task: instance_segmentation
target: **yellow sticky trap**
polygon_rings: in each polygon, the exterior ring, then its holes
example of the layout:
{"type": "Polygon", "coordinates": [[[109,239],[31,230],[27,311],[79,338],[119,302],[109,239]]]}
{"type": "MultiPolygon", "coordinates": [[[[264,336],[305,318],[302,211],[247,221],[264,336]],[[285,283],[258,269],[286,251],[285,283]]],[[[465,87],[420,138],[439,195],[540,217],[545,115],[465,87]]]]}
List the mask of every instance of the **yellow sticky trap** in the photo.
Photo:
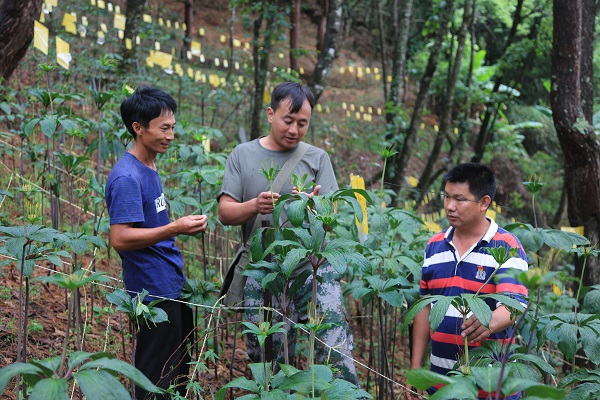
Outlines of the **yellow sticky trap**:
{"type": "Polygon", "coordinates": [[[193,40],[191,43],[191,54],[194,56],[200,56],[201,52],[201,44],[198,42],[193,40]]]}
{"type": "Polygon", "coordinates": [[[193,68],[188,67],[187,70],[187,74],[190,79],[193,79],[194,77],[194,72],[193,68]]]}
{"type": "Polygon", "coordinates": [[[56,59],[58,64],[65,69],[69,69],[69,65],[72,58],[70,52],[70,48],[69,43],[57,36],[56,39],[56,59]]]}
{"type": "Polygon", "coordinates": [[[389,75],[387,77],[387,82],[390,83],[392,82],[392,77],[393,76],[389,75]]]}
{"type": "Polygon", "coordinates": [[[101,23],[101,28],[102,32],[107,33],[108,31],[107,27],[105,23],[101,23]]]}
{"type": "Polygon", "coordinates": [[[250,48],[250,44],[249,42],[245,42],[244,44],[244,48],[247,50],[251,49],[250,48]]]}
{"type": "Polygon", "coordinates": [[[200,62],[203,63],[205,62],[205,58],[203,54],[200,54],[200,62]]]}
{"type": "Polygon", "coordinates": [[[350,104],[350,109],[351,111],[355,111],[355,106],[352,102],[352,104],[350,104]]]}
{"type": "MultiPolygon", "coordinates": [[[[368,236],[368,219],[366,207],[366,201],[365,197],[360,194],[355,193],[356,198],[361,207],[362,215],[362,221],[359,222],[359,218],[356,216],[356,222],[358,233],[359,242],[363,243],[367,240],[368,236]]],[[[365,189],[364,179],[357,175],[351,174],[350,176],[352,189],[365,189]]]]}
{"type": "Polygon", "coordinates": [[[48,43],[49,31],[47,27],[46,27],[38,21],[34,21],[34,47],[42,52],[47,55],[48,53],[48,43]]]}
{"type": "Polygon", "coordinates": [[[346,117],[348,117],[348,119],[351,115],[350,111],[348,109],[346,112],[346,117]]]}
{"type": "Polygon", "coordinates": [[[106,7],[106,4],[104,0],[97,0],[97,4],[98,8],[103,9],[107,8],[106,7]]]}
{"type": "Polygon", "coordinates": [[[200,70],[198,70],[195,73],[195,75],[194,79],[196,82],[201,80],[201,74],[200,70]]]}
{"type": "Polygon", "coordinates": [[[326,113],[329,114],[330,112],[330,108],[331,107],[327,106],[325,108],[326,113]]]}
{"type": "Polygon", "coordinates": [[[285,57],[285,55],[281,52],[279,52],[278,55],[280,59],[284,59],[285,57]]]}
{"type": "Polygon", "coordinates": [[[150,51],[150,57],[153,63],[159,66],[164,69],[170,68],[172,63],[173,57],[171,54],[166,53],[159,51],[150,51]]]}
{"type": "Polygon", "coordinates": [[[219,76],[215,74],[211,74],[210,76],[209,74],[209,83],[215,88],[219,87],[220,85],[220,81],[219,76]]]}
{"type": "Polygon", "coordinates": [[[162,17],[159,17],[158,20],[159,25],[162,26],[164,25],[164,21],[162,17]]]}
{"type": "Polygon", "coordinates": [[[124,31],[125,29],[126,23],[126,19],[125,15],[115,13],[114,16],[114,28],[124,31]]]}
{"type": "Polygon", "coordinates": [[[427,222],[424,222],[424,226],[428,231],[433,232],[439,232],[442,230],[440,225],[434,222],[429,221],[425,221],[427,222]]]}
{"type": "Polygon", "coordinates": [[[145,14],[143,14],[143,22],[148,23],[152,23],[152,19],[151,15],[145,14]]]}
{"type": "Polygon", "coordinates": [[[215,58],[214,60],[214,64],[217,68],[218,67],[220,66],[220,62],[219,58],[215,58]]]}
{"type": "Polygon", "coordinates": [[[233,46],[236,47],[241,47],[241,41],[238,39],[234,39],[233,42],[233,46]]]}
{"type": "Polygon", "coordinates": [[[371,106],[370,105],[367,109],[367,112],[370,114],[374,113],[373,112],[373,110],[371,106]]]}
{"type": "Polygon", "coordinates": [[[302,75],[304,74],[304,71],[303,67],[299,67],[299,74],[302,75]]]}
{"type": "Polygon", "coordinates": [[[244,77],[241,75],[239,75],[238,78],[238,82],[242,84],[244,83],[244,77]]]}
{"type": "Polygon", "coordinates": [[[355,112],[355,118],[356,120],[360,120],[361,119],[361,115],[360,112],[356,111],[358,112],[355,112]]]}
{"type": "Polygon", "coordinates": [[[270,89],[269,91],[266,87],[263,93],[263,102],[266,104],[270,104],[271,100],[271,98],[270,89]]]}
{"type": "Polygon", "coordinates": [[[223,68],[226,68],[226,70],[229,66],[228,65],[228,60],[224,59],[223,62],[223,68]]]}
{"type": "Polygon", "coordinates": [[[179,22],[177,21],[175,21],[174,26],[175,29],[178,30],[180,29],[179,22]]]}
{"type": "Polygon", "coordinates": [[[379,74],[375,74],[375,77],[376,81],[380,81],[381,79],[381,75],[379,74]]]}
{"type": "Polygon", "coordinates": [[[178,63],[176,64],[175,65],[175,71],[178,76],[182,77],[184,75],[184,71],[180,64],[178,63]]]}
{"type": "Polygon", "coordinates": [[[182,31],[187,32],[187,25],[184,23],[183,22],[181,27],[182,31]]]}
{"type": "Polygon", "coordinates": [[[109,2],[107,4],[107,9],[109,12],[113,12],[113,4],[109,2]]]}
{"type": "Polygon", "coordinates": [[[412,176],[408,177],[410,186],[414,188],[417,187],[419,181],[418,180],[418,179],[412,176]]]}
{"type": "Polygon", "coordinates": [[[199,35],[201,36],[205,36],[206,32],[204,28],[199,28],[199,35]]]}
{"type": "Polygon", "coordinates": [[[189,51],[186,51],[186,57],[189,61],[190,60],[192,59],[192,55],[191,51],[187,50],[189,51]]]}
{"type": "Polygon", "coordinates": [[[364,113],[365,109],[363,105],[362,105],[360,106],[359,107],[359,111],[362,113],[364,113]]]}
{"type": "Polygon", "coordinates": [[[344,67],[341,67],[339,68],[339,72],[342,76],[345,72],[345,68],[344,67]]]}
{"type": "Polygon", "coordinates": [[[124,37],[124,31],[122,30],[118,30],[118,37],[121,41],[124,37]]]}
{"type": "Polygon", "coordinates": [[[115,13],[120,14],[121,14],[121,10],[119,5],[116,5],[115,8],[115,13]]]}
{"type": "Polygon", "coordinates": [[[136,45],[140,45],[141,41],[140,37],[138,36],[136,36],[136,45]]]}
{"type": "Polygon", "coordinates": [[[82,25],[86,27],[90,24],[88,24],[88,20],[87,16],[82,16],[81,21],[82,25]]]}
{"type": "Polygon", "coordinates": [[[206,153],[210,153],[211,149],[210,140],[208,137],[204,137],[202,141],[202,144],[206,153]]]}
{"type": "Polygon", "coordinates": [[[363,76],[363,71],[362,67],[359,67],[357,70],[357,78],[362,78],[363,76]]]}
{"type": "Polygon", "coordinates": [[[377,110],[377,115],[381,116],[382,114],[382,109],[378,107],[377,110]]]}
{"type": "Polygon", "coordinates": [[[345,110],[347,109],[347,106],[346,102],[342,102],[342,109],[345,110]]]}
{"type": "Polygon", "coordinates": [[[235,70],[239,70],[240,68],[239,62],[236,61],[234,64],[234,66],[235,70]]]}
{"type": "Polygon", "coordinates": [[[365,74],[370,75],[371,73],[371,69],[368,67],[366,67],[365,70],[365,74]]]}
{"type": "Polygon", "coordinates": [[[488,208],[488,210],[486,212],[486,216],[490,217],[491,219],[495,220],[496,218],[497,213],[493,210],[488,208]]]}
{"type": "Polygon", "coordinates": [[[43,9],[40,14],[40,16],[38,20],[40,23],[44,23],[45,21],[45,17],[43,9]]]}
{"type": "Polygon", "coordinates": [[[58,1],[56,0],[46,0],[45,4],[55,7],[59,6],[58,5],[58,1]]]}
{"type": "Polygon", "coordinates": [[[166,24],[167,28],[171,28],[171,22],[170,20],[166,20],[166,24]]]}
{"type": "Polygon", "coordinates": [[[126,38],[125,41],[125,46],[127,50],[131,50],[133,49],[132,40],[130,38],[126,38]]]}
{"type": "Polygon", "coordinates": [[[77,34],[76,21],[76,14],[72,13],[65,13],[63,17],[62,24],[61,24],[65,29],[66,32],[73,34],[77,34]]]}
{"type": "Polygon", "coordinates": [[[563,231],[569,232],[576,233],[583,236],[584,234],[584,226],[571,227],[567,226],[561,226],[560,230],[563,231]]]}
{"type": "Polygon", "coordinates": [[[317,112],[322,112],[322,108],[321,104],[318,103],[316,107],[317,112]]]}
{"type": "Polygon", "coordinates": [[[375,67],[373,70],[374,75],[375,74],[379,74],[380,70],[379,72],[379,68],[375,67]]]}
{"type": "Polygon", "coordinates": [[[97,0],[90,0],[90,4],[93,6],[97,6],[96,1],[97,0]]]}
{"type": "Polygon", "coordinates": [[[160,51],[161,47],[160,43],[157,41],[155,41],[155,49],[156,51],[160,51]]]}
{"type": "Polygon", "coordinates": [[[220,35],[220,41],[221,43],[225,43],[226,41],[226,36],[224,35],[220,35]]]}
{"type": "Polygon", "coordinates": [[[152,57],[147,57],[146,60],[146,64],[149,68],[153,68],[154,66],[154,64],[151,58],[152,57]]]}

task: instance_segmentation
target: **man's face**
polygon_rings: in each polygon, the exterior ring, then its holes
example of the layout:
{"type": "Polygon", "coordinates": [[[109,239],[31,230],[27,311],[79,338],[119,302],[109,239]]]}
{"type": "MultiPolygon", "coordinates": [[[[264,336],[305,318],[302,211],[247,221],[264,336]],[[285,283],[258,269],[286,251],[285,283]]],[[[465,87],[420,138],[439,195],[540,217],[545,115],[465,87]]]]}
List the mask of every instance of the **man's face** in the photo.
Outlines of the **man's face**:
{"type": "Polygon", "coordinates": [[[444,191],[444,207],[448,221],[450,226],[461,230],[466,229],[474,228],[485,219],[485,214],[490,201],[489,196],[485,196],[480,199],[476,197],[471,193],[468,182],[459,183],[447,182],[444,191]]]}
{"type": "Polygon", "coordinates": [[[150,153],[159,154],[157,153],[164,154],[165,153],[170,143],[174,138],[174,128],[176,123],[174,113],[168,112],[150,121],[148,127],[144,128],[141,124],[137,123],[132,124],[137,135],[137,141],[150,153]]]}
{"type": "Polygon", "coordinates": [[[272,144],[275,150],[281,151],[294,149],[306,134],[309,126],[311,114],[311,107],[307,99],[298,112],[293,114],[290,111],[291,103],[289,99],[284,99],[275,111],[270,106],[267,110],[268,121],[271,126],[269,137],[272,144]]]}

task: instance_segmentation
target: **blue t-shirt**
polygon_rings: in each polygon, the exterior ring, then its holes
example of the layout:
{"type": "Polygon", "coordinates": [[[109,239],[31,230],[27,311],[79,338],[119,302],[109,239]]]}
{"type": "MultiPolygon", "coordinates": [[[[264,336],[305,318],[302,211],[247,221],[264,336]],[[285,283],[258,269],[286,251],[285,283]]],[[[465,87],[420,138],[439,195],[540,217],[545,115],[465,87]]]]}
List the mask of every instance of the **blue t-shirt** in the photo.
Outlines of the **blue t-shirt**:
{"type": "MultiPolygon", "coordinates": [[[[166,202],[158,172],[141,163],[136,157],[129,153],[126,154],[117,162],[110,173],[106,184],[105,197],[110,218],[110,224],[126,224],[133,223],[134,228],[152,228],[166,225],[170,223],[166,202]]],[[[125,287],[133,297],[145,288],[151,295],[174,299],[179,298],[185,279],[183,271],[183,260],[180,252],[175,243],[175,236],[143,249],[119,252],[123,267],[123,276],[125,287]]],[[[148,295],[144,300],[151,300],[156,299],[148,295]]]]}

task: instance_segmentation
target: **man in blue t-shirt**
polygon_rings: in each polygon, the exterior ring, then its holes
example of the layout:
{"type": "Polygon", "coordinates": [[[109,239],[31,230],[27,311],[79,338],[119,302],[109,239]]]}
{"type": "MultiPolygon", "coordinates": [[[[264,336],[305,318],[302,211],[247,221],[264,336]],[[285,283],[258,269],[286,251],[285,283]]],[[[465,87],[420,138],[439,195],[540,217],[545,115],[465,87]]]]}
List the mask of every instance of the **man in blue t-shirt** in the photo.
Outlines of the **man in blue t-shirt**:
{"type": "MultiPolygon", "coordinates": [[[[510,270],[526,271],[528,266],[525,252],[519,240],[512,234],[498,226],[486,213],[493,200],[496,190],[495,176],[487,166],[474,163],[458,164],[446,173],[443,180],[444,207],[450,228],[433,236],[427,244],[420,285],[421,296],[430,295],[459,296],[463,293],[504,293],[524,302],[528,294],[526,287],[506,273],[510,270]],[[486,249],[493,247],[515,248],[518,254],[500,267],[486,249]],[[497,279],[488,279],[498,267],[497,279]]],[[[464,352],[464,337],[468,339],[469,347],[478,347],[483,340],[512,341],[513,335],[511,327],[514,321],[509,310],[494,300],[485,299],[492,312],[492,318],[488,326],[483,325],[472,313],[463,324],[462,315],[452,305],[447,311],[443,320],[435,332],[430,331],[429,319],[432,307],[428,305],[418,313],[413,322],[411,368],[421,368],[428,345],[431,341],[430,370],[444,375],[454,368],[459,358],[464,352]]],[[[480,390],[477,397],[485,399],[489,394],[480,390]]],[[[514,394],[506,399],[518,399],[520,394],[514,394]]],[[[437,390],[441,385],[437,385],[429,391],[437,390]]]]}
{"type": "MultiPolygon", "coordinates": [[[[179,298],[185,280],[182,255],[175,244],[175,236],[182,234],[193,235],[204,232],[207,226],[207,217],[203,215],[189,215],[170,223],[167,204],[155,162],[157,155],[165,153],[174,136],[176,104],[171,96],[157,88],[145,87],[137,90],[121,104],[121,114],[124,124],[134,139],[133,145],[114,166],[107,180],[105,194],[110,220],[110,242],[122,259],[124,284],[127,291],[134,297],[144,289],[150,294],[143,300],[168,299],[157,304],[167,313],[169,321],[157,324],[140,324],[135,352],[135,366],[160,388],[167,388],[172,384],[178,384],[178,391],[185,396],[185,381],[189,372],[189,356],[186,350],[186,343],[193,328],[192,310],[183,303],[175,301],[179,298]]],[[[138,387],[136,391],[136,399],[145,399],[149,394],[138,387]]]]}

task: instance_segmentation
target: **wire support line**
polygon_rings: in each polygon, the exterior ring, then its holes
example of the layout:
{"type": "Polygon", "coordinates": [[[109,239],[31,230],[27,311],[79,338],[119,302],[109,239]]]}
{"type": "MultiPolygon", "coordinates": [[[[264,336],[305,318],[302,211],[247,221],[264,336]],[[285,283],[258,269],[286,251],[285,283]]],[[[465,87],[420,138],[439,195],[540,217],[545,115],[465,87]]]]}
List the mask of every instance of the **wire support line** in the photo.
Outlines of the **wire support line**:
{"type": "MultiPolygon", "coordinates": [[[[214,306],[186,301],[179,299],[173,299],[155,295],[149,294],[153,297],[159,299],[172,301],[190,306],[202,308],[208,310],[212,313],[217,313],[223,310],[237,312],[248,310],[261,311],[269,311],[276,314],[293,326],[296,325],[294,321],[288,317],[284,317],[283,313],[278,310],[271,307],[246,307],[244,306],[228,307],[221,304],[222,298],[218,299],[214,306]]],[[[379,377],[382,378],[396,386],[400,387],[406,391],[423,398],[427,398],[426,397],[385,375],[375,370],[358,360],[340,351],[336,346],[332,346],[328,344],[319,337],[314,338],[331,351],[334,351],[345,357],[379,377]]],[[[61,274],[67,276],[68,274],[42,265],[34,264],[35,267],[54,274],[61,274]]],[[[113,291],[122,288],[99,282],[92,281],[90,283],[113,291]]],[[[104,276],[111,280],[122,284],[122,280],[106,274],[104,276]]],[[[141,295],[141,293],[135,291],[123,289],[128,293],[135,296],[141,295]]],[[[305,334],[310,335],[309,331],[303,328],[299,327],[305,334]]],[[[16,258],[1,254],[6,258],[17,261],[16,258]]],[[[87,272],[94,273],[88,268],[80,268],[87,272]]]]}

